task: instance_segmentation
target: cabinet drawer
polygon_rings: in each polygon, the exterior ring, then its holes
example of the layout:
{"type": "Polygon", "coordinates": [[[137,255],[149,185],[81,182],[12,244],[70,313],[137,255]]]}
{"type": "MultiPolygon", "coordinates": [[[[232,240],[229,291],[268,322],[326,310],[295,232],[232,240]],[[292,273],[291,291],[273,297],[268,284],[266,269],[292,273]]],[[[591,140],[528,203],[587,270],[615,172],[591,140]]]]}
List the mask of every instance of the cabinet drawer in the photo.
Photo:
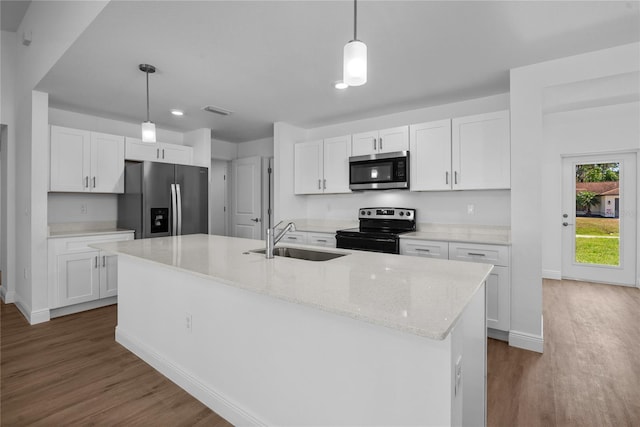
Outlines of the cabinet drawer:
{"type": "Polygon", "coordinates": [[[449,243],[449,259],[456,260],[476,262],[492,264],[499,266],[509,266],[509,250],[507,246],[459,243],[449,243]]]}
{"type": "Polygon", "coordinates": [[[283,243],[287,243],[305,244],[307,240],[306,237],[306,233],[302,232],[289,232],[282,238],[281,242],[283,243]]]}
{"type": "Polygon", "coordinates": [[[449,246],[448,242],[405,239],[400,239],[400,255],[406,255],[419,256],[432,258],[447,259],[449,258],[449,246]]]}
{"type": "Polygon", "coordinates": [[[312,245],[328,247],[335,248],[336,246],[336,239],[334,234],[322,233],[308,233],[307,240],[306,244],[312,245]]]}

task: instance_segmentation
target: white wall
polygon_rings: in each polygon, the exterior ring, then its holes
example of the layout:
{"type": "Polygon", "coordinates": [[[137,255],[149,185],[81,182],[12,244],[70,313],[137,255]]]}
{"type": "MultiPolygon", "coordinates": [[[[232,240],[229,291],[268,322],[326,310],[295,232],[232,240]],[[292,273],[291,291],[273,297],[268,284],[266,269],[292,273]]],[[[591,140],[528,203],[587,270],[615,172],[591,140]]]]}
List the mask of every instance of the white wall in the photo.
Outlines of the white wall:
{"type": "Polygon", "coordinates": [[[95,194],[73,193],[49,193],[48,198],[48,223],[100,222],[117,222],[117,194],[95,194]],[[83,205],[87,211],[83,213],[83,205]]]}
{"type": "Polygon", "coordinates": [[[1,31],[0,36],[0,123],[7,125],[5,138],[2,142],[2,149],[0,170],[2,174],[2,179],[0,191],[2,215],[0,224],[1,246],[0,269],[2,273],[2,286],[0,295],[5,302],[10,303],[15,301],[16,273],[16,195],[15,191],[16,167],[16,132],[15,109],[15,93],[14,89],[16,84],[17,40],[16,33],[1,31]]]}
{"type": "Polygon", "coordinates": [[[232,160],[237,158],[237,144],[211,138],[211,159],[228,160],[232,160]]]}
{"type": "Polygon", "coordinates": [[[539,209],[531,208],[543,205],[543,166],[548,162],[558,161],[549,157],[544,147],[543,93],[546,88],[629,73],[637,72],[640,64],[640,44],[636,43],[519,68],[511,70],[510,102],[511,106],[511,165],[512,169],[511,190],[512,277],[511,290],[511,323],[510,344],[542,352],[543,344],[542,303],[542,238],[545,223],[539,209]]]}
{"type": "Polygon", "coordinates": [[[211,152],[211,129],[207,128],[201,128],[185,133],[183,136],[184,145],[189,146],[193,148],[193,154],[194,164],[200,166],[210,168],[211,152]]]}
{"type": "Polygon", "coordinates": [[[47,289],[47,267],[46,262],[47,226],[48,146],[48,94],[33,91],[37,84],[76,39],[109,2],[101,1],[88,2],[31,2],[17,32],[30,31],[33,35],[32,44],[27,47],[15,42],[16,50],[15,60],[16,76],[13,87],[15,91],[13,107],[16,120],[16,137],[15,200],[8,200],[8,206],[14,207],[16,220],[13,228],[17,237],[14,247],[7,250],[16,252],[16,260],[13,272],[8,272],[14,279],[16,295],[15,303],[31,324],[49,320],[47,289]]]}
{"type": "Polygon", "coordinates": [[[562,155],[602,153],[640,148],[640,105],[637,101],[623,104],[611,105],[547,114],[543,118],[544,144],[542,171],[542,184],[543,203],[546,208],[541,211],[543,224],[542,245],[542,277],[557,278],[562,277],[562,228],[560,219],[562,212],[562,188],[559,184],[561,181],[562,155]]]}
{"type": "Polygon", "coordinates": [[[501,94],[487,97],[371,118],[310,129],[302,129],[279,123],[276,128],[286,130],[274,138],[275,151],[276,191],[275,205],[277,220],[284,218],[334,219],[349,220],[356,220],[358,208],[366,206],[388,206],[417,208],[419,222],[450,224],[476,224],[510,226],[510,190],[476,191],[415,192],[397,190],[356,192],[350,194],[330,195],[314,195],[294,196],[293,191],[294,168],[293,155],[293,144],[305,140],[325,138],[373,130],[508,109],[510,104],[508,94],[501,94]],[[474,205],[475,215],[467,215],[467,207],[470,203],[474,205]]]}
{"type": "Polygon", "coordinates": [[[267,138],[239,143],[237,145],[237,158],[241,158],[257,156],[264,157],[273,157],[274,153],[273,137],[267,138]]]}

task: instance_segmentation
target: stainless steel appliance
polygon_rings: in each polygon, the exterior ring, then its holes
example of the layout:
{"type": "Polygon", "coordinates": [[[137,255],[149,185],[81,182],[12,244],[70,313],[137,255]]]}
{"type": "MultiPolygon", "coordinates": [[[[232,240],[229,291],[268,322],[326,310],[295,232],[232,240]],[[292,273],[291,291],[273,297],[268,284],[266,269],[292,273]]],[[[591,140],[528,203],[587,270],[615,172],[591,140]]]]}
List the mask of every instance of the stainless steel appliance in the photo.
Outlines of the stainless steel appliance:
{"type": "Polygon", "coordinates": [[[135,230],[135,239],[201,233],[208,233],[208,169],[203,167],[151,162],[136,162],[126,161],[125,166],[125,192],[118,197],[118,227],[135,230]]]}
{"type": "Polygon", "coordinates": [[[409,188],[409,151],[400,151],[398,152],[384,153],[360,156],[354,156],[349,158],[349,188],[353,190],[405,189],[409,188]]]}
{"type": "Polygon", "coordinates": [[[399,240],[401,234],[416,230],[416,210],[405,208],[360,208],[359,213],[359,227],[336,231],[336,244],[338,248],[351,249],[397,254],[399,253],[399,240]]]}

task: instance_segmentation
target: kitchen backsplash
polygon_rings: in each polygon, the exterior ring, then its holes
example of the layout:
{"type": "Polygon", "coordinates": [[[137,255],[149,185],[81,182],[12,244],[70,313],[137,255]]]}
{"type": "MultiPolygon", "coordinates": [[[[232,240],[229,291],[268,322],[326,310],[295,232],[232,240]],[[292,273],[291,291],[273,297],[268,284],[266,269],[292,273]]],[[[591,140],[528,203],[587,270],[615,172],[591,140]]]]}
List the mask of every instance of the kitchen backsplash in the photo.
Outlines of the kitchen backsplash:
{"type": "Polygon", "coordinates": [[[48,223],[78,223],[94,222],[117,221],[117,194],[112,194],[48,193],[48,223]]]}

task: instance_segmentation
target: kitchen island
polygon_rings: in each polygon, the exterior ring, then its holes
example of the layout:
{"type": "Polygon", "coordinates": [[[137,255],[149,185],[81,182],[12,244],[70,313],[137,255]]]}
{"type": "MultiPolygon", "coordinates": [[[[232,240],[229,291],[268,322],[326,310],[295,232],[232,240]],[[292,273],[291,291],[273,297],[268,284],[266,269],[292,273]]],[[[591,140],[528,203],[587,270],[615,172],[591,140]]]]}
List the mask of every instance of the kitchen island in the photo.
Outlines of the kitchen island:
{"type": "Polygon", "coordinates": [[[118,255],[118,322],[116,340],[229,421],[242,425],[485,425],[486,328],[484,283],[493,266],[489,265],[335,249],[330,251],[347,255],[327,261],[311,261],[281,257],[271,259],[250,250],[264,248],[264,241],[204,235],[192,235],[100,244],[95,247],[118,255]]]}

